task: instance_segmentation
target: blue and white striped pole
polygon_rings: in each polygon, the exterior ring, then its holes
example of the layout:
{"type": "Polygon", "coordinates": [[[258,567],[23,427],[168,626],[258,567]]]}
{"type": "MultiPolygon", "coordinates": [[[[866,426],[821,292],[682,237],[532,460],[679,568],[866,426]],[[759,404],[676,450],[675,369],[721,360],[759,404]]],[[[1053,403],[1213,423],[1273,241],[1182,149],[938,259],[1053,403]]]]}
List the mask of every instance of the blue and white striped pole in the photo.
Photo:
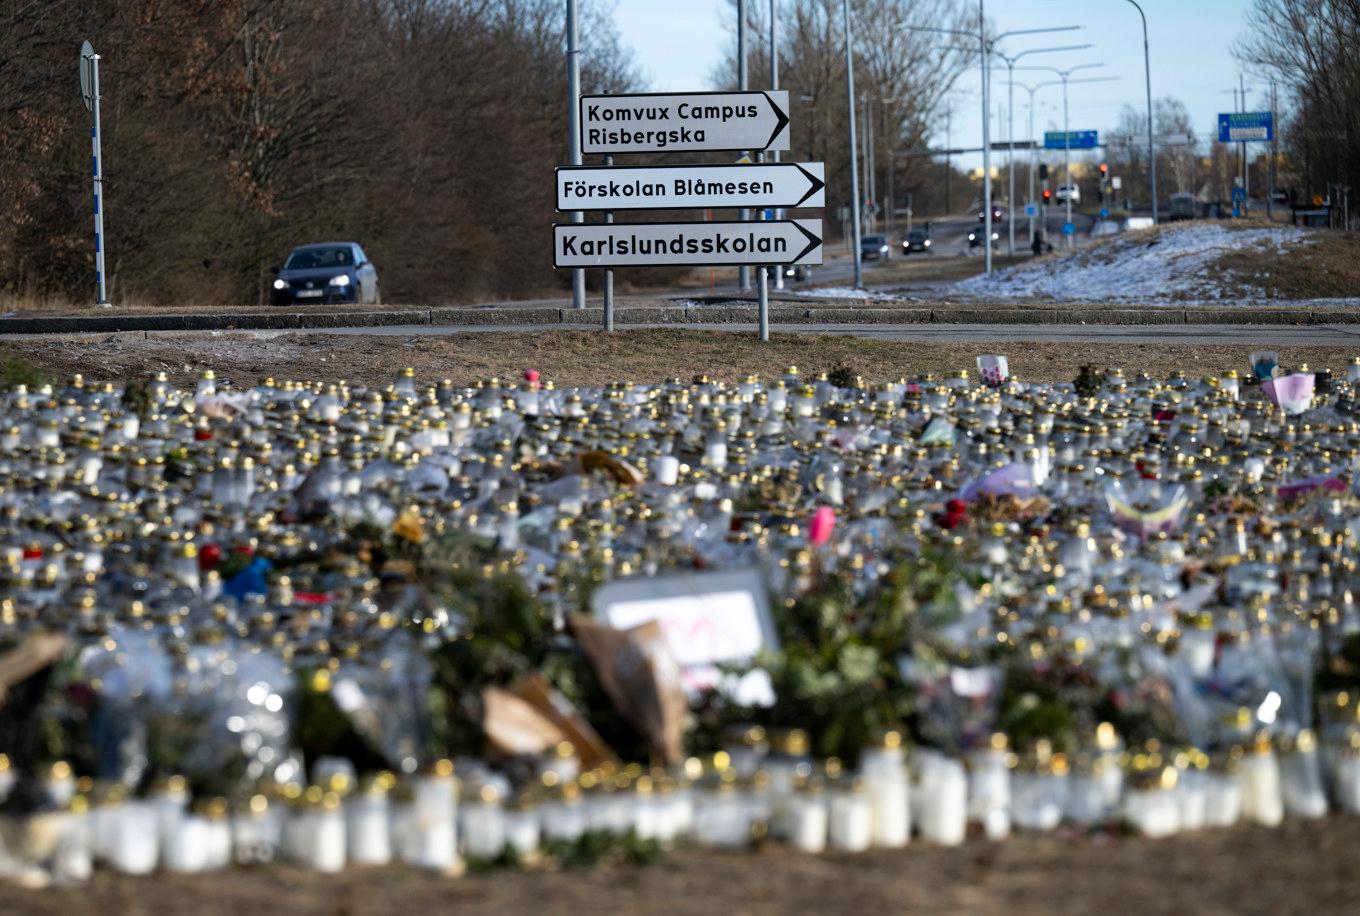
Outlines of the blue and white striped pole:
{"type": "Polygon", "coordinates": [[[90,68],[93,123],[92,128],[92,157],[95,257],[97,292],[97,305],[108,306],[106,286],[106,258],[103,213],[102,169],[100,121],[99,55],[93,54],[88,57],[90,68]]]}

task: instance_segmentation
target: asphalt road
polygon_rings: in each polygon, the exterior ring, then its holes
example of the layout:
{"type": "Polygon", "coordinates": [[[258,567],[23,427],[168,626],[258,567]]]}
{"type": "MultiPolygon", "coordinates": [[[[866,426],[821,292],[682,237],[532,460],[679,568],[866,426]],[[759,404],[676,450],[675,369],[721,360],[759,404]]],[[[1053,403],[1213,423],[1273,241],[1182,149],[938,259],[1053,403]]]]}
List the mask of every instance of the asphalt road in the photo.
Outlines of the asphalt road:
{"type": "MultiPolygon", "coordinates": [[[[1270,348],[1281,346],[1354,346],[1360,354],[1360,327],[1324,326],[1222,325],[951,325],[947,324],[851,325],[780,324],[772,326],[772,334],[825,334],[904,342],[1065,342],[1123,344],[1235,345],[1270,348]]],[[[339,328],[311,331],[243,331],[267,339],[285,334],[314,333],[331,335],[420,336],[445,336],[474,333],[523,332],[556,333],[566,330],[593,330],[590,326],[553,325],[462,325],[452,326],[418,325],[362,328],[339,328]]],[[[735,324],[631,324],[619,326],[616,334],[643,328],[672,328],[755,334],[755,325],[735,324]]],[[[185,332],[148,332],[148,337],[160,334],[180,334],[185,332]]]]}

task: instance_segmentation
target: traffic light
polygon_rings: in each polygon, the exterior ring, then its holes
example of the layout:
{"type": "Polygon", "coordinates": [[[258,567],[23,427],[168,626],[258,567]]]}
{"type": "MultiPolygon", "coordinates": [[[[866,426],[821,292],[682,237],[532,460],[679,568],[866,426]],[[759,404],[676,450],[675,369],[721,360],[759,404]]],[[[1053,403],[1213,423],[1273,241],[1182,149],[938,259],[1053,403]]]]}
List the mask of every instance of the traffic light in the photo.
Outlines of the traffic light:
{"type": "Polygon", "coordinates": [[[1047,180],[1049,176],[1049,169],[1047,165],[1048,164],[1040,163],[1039,168],[1039,178],[1042,180],[1047,180]]]}
{"type": "Polygon", "coordinates": [[[1051,203],[1052,197],[1053,192],[1049,189],[1044,189],[1042,193],[1043,201],[1045,205],[1051,203]]]}
{"type": "Polygon", "coordinates": [[[1107,177],[1109,172],[1109,167],[1107,163],[1101,163],[1099,166],[1099,171],[1102,178],[1103,179],[1107,177]]]}

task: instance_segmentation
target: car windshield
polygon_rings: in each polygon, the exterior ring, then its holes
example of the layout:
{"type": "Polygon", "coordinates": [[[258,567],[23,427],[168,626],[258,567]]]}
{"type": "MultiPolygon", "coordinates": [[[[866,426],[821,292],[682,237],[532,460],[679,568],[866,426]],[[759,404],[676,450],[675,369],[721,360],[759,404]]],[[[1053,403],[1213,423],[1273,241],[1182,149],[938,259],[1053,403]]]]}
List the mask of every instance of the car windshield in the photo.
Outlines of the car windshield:
{"type": "Polygon", "coordinates": [[[289,256],[284,265],[284,269],[296,270],[315,269],[350,266],[353,262],[352,251],[347,247],[337,246],[333,247],[295,249],[289,256]]]}
{"type": "Polygon", "coordinates": [[[926,238],[926,232],[923,230],[914,230],[909,233],[909,239],[916,240],[921,240],[926,238]]]}
{"type": "Polygon", "coordinates": [[[862,243],[864,245],[880,246],[884,244],[884,238],[881,236],[867,236],[863,238],[862,243]]]}

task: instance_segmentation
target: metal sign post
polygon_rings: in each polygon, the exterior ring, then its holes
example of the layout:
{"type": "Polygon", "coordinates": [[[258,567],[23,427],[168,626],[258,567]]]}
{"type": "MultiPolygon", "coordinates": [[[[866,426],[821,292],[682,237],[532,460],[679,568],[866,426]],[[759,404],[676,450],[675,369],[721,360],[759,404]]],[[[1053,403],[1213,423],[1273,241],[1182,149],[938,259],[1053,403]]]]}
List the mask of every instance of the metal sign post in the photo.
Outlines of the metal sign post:
{"type": "Polygon", "coordinates": [[[99,58],[89,41],[85,41],[80,49],[79,72],[83,102],[92,114],[92,162],[95,260],[97,295],[97,305],[108,306],[106,279],[106,262],[102,176],[99,70],[99,58]]]}

